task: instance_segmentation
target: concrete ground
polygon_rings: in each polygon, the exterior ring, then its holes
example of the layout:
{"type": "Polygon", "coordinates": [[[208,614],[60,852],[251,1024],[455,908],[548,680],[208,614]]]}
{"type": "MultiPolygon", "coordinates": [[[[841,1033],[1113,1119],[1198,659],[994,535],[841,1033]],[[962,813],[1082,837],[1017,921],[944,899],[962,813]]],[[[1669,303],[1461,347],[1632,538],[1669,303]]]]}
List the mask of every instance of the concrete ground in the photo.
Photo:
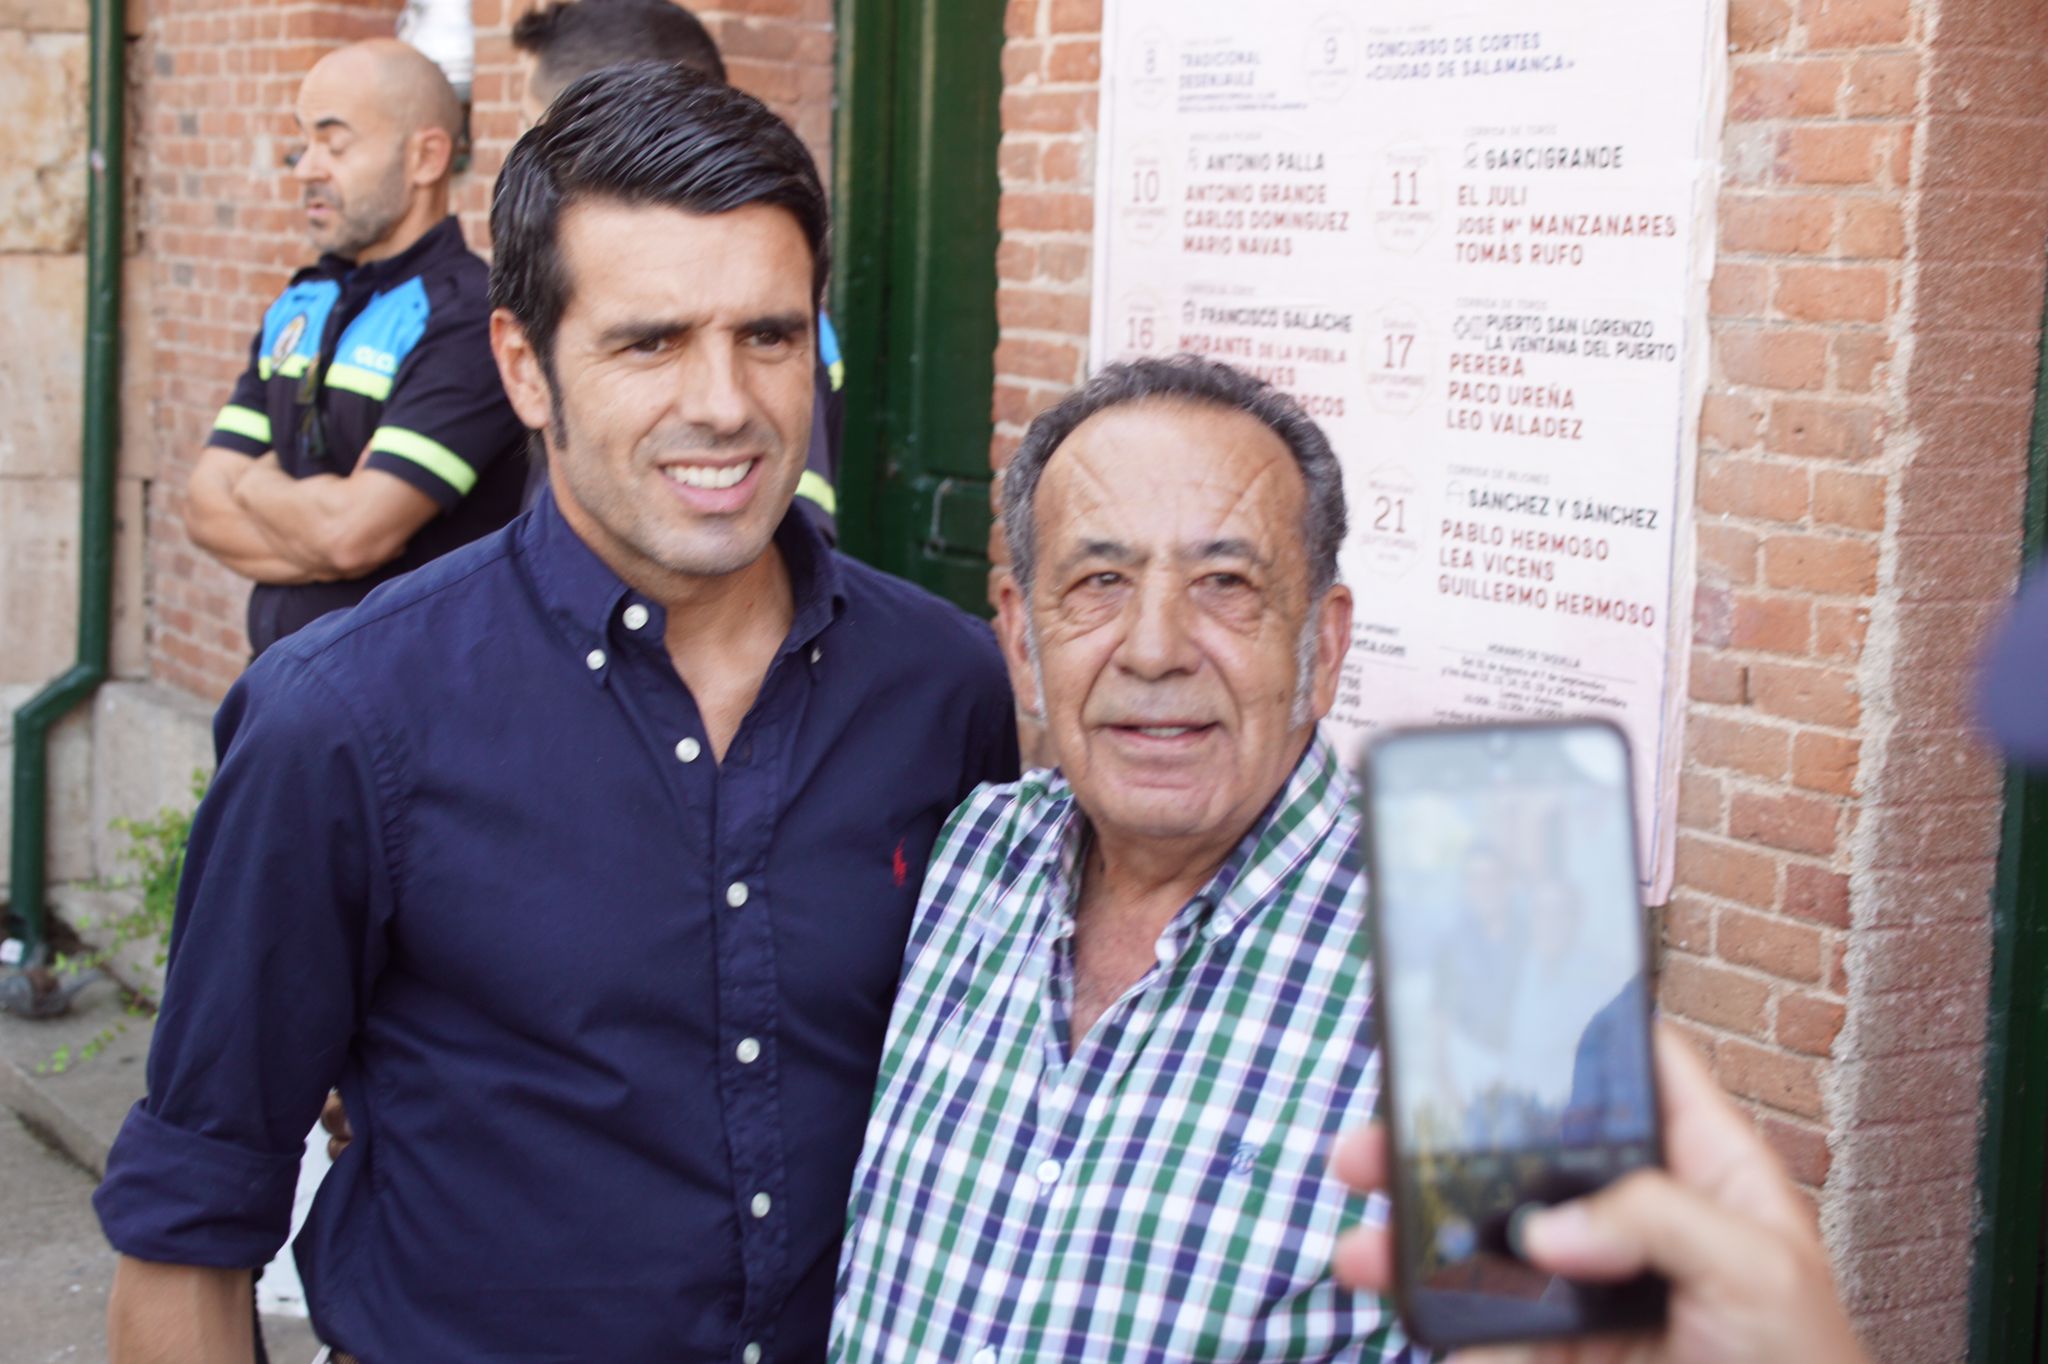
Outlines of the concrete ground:
{"type": "MultiPolygon", "coordinates": [[[[105,1309],[115,1261],[89,1204],[94,1178],[11,1116],[0,1115],[0,1188],[5,1190],[6,1213],[0,1222],[0,1359],[10,1364],[55,1364],[59,1361],[105,1360],[105,1309]]],[[[273,1364],[308,1364],[319,1348],[303,1318],[267,1317],[263,1326],[273,1364]]]]}
{"type": "MultiPolygon", "coordinates": [[[[95,983],[82,994],[71,1017],[35,1023],[0,1014],[0,1364],[43,1364],[47,1361],[105,1360],[105,1308],[115,1262],[89,1203],[107,1148],[126,1110],[142,1094],[142,1059],[146,1052],[150,1020],[127,1017],[112,986],[95,983]],[[61,1045],[75,1045],[118,1023],[127,1027],[101,1055],[62,1074],[37,1073],[61,1045]]],[[[304,1317],[265,1316],[264,1331],[272,1364],[309,1364],[319,1347],[304,1317]]]]}

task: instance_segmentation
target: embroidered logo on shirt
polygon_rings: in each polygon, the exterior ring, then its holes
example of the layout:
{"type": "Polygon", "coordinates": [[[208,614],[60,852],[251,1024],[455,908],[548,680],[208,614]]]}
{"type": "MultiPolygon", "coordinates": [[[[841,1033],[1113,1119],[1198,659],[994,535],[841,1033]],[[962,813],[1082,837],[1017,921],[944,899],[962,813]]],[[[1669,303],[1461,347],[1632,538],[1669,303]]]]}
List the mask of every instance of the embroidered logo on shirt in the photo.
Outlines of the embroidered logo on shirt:
{"type": "Polygon", "coordinates": [[[1231,1151],[1229,1159],[1229,1171],[1235,1175],[1249,1174],[1256,1166],[1259,1150],[1257,1143],[1247,1141],[1238,1143],[1231,1151]]]}
{"type": "Polygon", "coordinates": [[[308,318],[306,312],[300,312],[281,329],[272,347],[270,357],[273,365],[280,365],[293,354],[300,339],[306,329],[308,318]]]}
{"type": "Polygon", "coordinates": [[[892,855],[892,870],[893,884],[900,888],[907,884],[909,868],[904,853],[904,840],[900,839],[892,855]]]}

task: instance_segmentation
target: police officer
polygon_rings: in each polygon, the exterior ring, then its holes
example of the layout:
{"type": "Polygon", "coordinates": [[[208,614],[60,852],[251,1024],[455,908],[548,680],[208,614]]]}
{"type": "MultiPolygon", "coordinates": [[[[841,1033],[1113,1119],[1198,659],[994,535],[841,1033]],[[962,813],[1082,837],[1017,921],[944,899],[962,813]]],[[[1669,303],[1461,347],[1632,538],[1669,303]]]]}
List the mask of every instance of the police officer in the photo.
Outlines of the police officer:
{"type": "Polygon", "coordinates": [[[239,380],[191,474],[186,522],[192,542],[252,582],[247,631],[255,654],[325,613],[353,605],[379,584],[506,523],[518,510],[526,435],[506,400],[488,346],[487,266],[467,248],[448,206],[452,158],[463,115],[454,93],[434,63],[403,43],[384,38],[341,48],[318,62],[301,86],[296,114],[307,143],[292,162],[310,238],[323,253],[270,305],[239,380]]]}

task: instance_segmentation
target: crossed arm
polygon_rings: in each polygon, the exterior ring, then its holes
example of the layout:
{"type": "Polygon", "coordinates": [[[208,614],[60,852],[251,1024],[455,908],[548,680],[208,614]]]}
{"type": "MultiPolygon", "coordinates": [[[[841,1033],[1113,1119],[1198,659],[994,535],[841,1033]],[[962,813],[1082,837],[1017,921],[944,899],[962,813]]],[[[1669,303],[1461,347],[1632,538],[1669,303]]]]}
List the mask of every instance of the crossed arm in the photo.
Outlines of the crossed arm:
{"type": "Polygon", "coordinates": [[[286,585],[361,578],[399,555],[411,538],[440,510],[432,498],[394,475],[360,466],[348,477],[326,474],[294,479],[282,470],[273,452],[255,460],[222,446],[204,448],[188,483],[187,531],[194,543],[240,575],[259,582],[286,585]]]}

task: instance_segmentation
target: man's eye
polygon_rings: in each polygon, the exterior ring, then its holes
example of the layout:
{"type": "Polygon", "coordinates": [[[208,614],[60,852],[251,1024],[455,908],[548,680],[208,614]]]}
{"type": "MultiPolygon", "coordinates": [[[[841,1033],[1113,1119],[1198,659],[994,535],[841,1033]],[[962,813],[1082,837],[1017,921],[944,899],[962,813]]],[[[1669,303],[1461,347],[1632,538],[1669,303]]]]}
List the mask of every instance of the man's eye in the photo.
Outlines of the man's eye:
{"type": "Polygon", "coordinates": [[[1248,579],[1239,574],[1230,572],[1217,572],[1205,576],[1201,581],[1204,586],[1215,589],[1231,591],[1248,589],[1251,585],[1248,579]]]}
{"type": "Polygon", "coordinates": [[[1123,575],[1115,571],[1105,570],[1089,574],[1082,582],[1083,587],[1101,590],[1110,589],[1122,583],[1123,575]]]}
{"type": "Polygon", "coordinates": [[[644,337],[631,343],[627,348],[630,353],[645,355],[654,355],[662,353],[671,347],[672,338],[666,335],[644,337]]]}
{"type": "Polygon", "coordinates": [[[778,329],[768,329],[750,332],[746,338],[747,344],[756,349],[775,349],[787,346],[792,341],[789,332],[778,329]]]}

